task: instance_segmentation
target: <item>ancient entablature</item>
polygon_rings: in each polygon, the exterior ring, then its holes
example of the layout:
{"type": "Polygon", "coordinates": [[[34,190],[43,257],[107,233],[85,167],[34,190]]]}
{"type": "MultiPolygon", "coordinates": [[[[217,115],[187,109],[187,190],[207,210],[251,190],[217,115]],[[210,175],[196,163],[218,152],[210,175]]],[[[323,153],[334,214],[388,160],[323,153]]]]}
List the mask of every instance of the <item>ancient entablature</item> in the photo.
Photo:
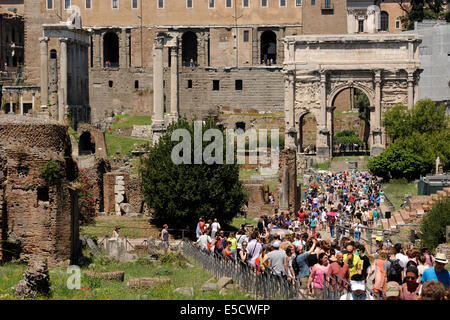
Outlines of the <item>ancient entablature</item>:
{"type": "Polygon", "coordinates": [[[288,148],[297,148],[297,142],[296,134],[300,129],[300,119],[310,112],[317,120],[317,137],[316,144],[318,157],[322,159],[332,157],[332,150],[334,98],[343,90],[350,88],[357,88],[367,95],[370,102],[371,154],[380,154],[385,147],[385,134],[382,125],[382,112],[397,103],[403,103],[411,109],[418,97],[418,84],[420,69],[418,46],[422,42],[418,35],[413,34],[403,35],[381,34],[371,35],[328,35],[306,36],[292,36],[284,38],[285,50],[284,75],[285,83],[285,116],[286,132],[291,132],[286,138],[288,148]]]}

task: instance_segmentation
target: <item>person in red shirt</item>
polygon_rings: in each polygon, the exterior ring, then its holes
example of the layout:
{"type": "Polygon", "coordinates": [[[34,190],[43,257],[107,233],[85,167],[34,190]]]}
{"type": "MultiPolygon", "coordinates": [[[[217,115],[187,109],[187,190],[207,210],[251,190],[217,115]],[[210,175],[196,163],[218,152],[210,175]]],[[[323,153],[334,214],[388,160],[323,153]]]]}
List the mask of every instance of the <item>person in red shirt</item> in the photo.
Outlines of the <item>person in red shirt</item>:
{"type": "Polygon", "coordinates": [[[305,220],[306,216],[306,212],[305,214],[304,210],[301,210],[301,212],[299,212],[299,218],[300,224],[300,228],[302,232],[306,231],[305,220]]]}
{"type": "MultiPolygon", "coordinates": [[[[344,262],[343,258],[343,254],[341,251],[337,251],[336,256],[336,261],[332,263],[331,264],[328,270],[328,275],[333,276],[331,277],[337,278],[338,288],[338,296],[340,296],[344,293],[344,289],[348,289],[350,288],[345,288],[345,285],[343,285],[342,280],[336,277],[336,275],[340,277],[348,282],[349,280],[349,268],[348,264],[344,262]]],[[[332,283],[333,289],[335,285],[335,282],[332,283]]]]}

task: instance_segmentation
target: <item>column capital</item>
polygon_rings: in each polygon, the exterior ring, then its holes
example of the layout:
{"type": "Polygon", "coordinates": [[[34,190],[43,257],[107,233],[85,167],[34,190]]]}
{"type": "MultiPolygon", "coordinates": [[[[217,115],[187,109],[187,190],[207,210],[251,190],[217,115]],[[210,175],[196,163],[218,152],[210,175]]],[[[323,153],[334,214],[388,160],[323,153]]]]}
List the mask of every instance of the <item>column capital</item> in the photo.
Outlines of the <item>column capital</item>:
{"type": "Polygon", "coordinates": [[[67,38],[58,38],[59,42],[62,43],[68,43],[69,41],[69,39],[67,38]]]}
{"type": "Polygon", "coordinates": [[[324,69],[320,69],[319,71],[320,77],[320,81],[321,83],[325,83],[327,80],[327,76],[329,71],[324,69]]]}
{"type": "Polygon", "coordinates": [[[163,49],[164,43],[164,36],[157,36],[156,38],[155,36],[154,44],[154,48],[157,49],[163,49]]]}
{"type": "Polygon", "coordinates": [[[48,43],[49,39],[48,37],[40,37],[39,40],[41,43],[48,43]]]}
{"type": "Polygon", "coordinates": [[[377,69],[375,70],[374,71],[374,79],[375,83],[379,85],[381,82],[381,77],[382,71],[381,69],[377,69]]]}

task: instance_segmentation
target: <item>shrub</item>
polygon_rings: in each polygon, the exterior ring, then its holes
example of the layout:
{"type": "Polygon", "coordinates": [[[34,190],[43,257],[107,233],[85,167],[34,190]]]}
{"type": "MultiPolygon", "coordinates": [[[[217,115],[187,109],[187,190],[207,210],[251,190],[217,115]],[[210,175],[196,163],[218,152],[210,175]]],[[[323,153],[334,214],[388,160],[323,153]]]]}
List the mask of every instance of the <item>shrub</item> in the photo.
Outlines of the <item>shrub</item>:
{"type": "Polygon", "coordinates": [[[61,167],[59,163],[55,161],[47,161],[41,168],[41,175],[48,184],[51,185],[55,184],[61,178],[61,174],[60,173],[61,167]]]}
{"type": "Polygon", "coordinates": [[[90,182],[89,178],[87,176],[86,171],[82,169],[80,172],[80,176],[78,177],[78,181],[80,185],[79,196],[79,202],[81,217],[80,217],[82,224],[89,224],[95,222],[95,215],[97,200],[97,196],[94,187],[97,186],[90,182]]]}
{"type": "Polygon", "coordinates": [[[446,226],[450,224],[450,197],[435,203],[433,207],[428,213],[424,215],[421,226],[420,231],[419,237],[422,241],[422,243],[426,246],[432,251],[441,243],[445,243],[446,239],[446,226]]]}

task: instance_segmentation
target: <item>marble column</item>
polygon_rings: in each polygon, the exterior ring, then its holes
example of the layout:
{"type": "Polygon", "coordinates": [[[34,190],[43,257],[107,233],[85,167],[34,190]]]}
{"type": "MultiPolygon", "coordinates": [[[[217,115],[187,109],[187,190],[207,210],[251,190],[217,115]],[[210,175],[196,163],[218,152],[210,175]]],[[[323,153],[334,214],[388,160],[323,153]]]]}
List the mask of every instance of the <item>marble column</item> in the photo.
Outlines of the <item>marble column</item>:
{"type": "Polygon", "coordinates": [[[327,82],[327,72],[323,70],[320,73],[320,89],[321,105],[319,121],[319,131],[317,137],[316,147],[317,153],[318,158],[326,158],[326,159],[330,158],[329,135],[329,131],[327,125],[327,88],[326,90],[327,82]]]}
{"type": "Polygon", "coordinates": [[[157,141],[165,129],[164,112],[164,99],[163,76],[163,56],[164,36],[156,36],[153,48],[153,90],[154,110],[152,120],[152,129],[154,140],[157,141]]]}
{"type": "Polygon", "coordinates": [[[21,91],[17,94],[19,94],[19,107],[20,109],[19,108],[20,115],[24,115],[23,100],[23,92],[21,91]]]}
{"type": "Polygon", "coordinates": [[[65,108],[67,104],[67,100],[68,82],[67,84],[68,76],[68,53],[67,46],[68,38],[60,38],[60,75],[59,79],[60,79],[58,94],[58,121],[63,123],[65,112],[65,108]]]}
{"type": "Polygon", "coordinates": [[[9,100],[10,106],[9,114],[14,114],[13,105],[12,93],[10,92],[9,96],[9,100]]]}
{"type": "Polygon", "coordinates": [[[414,88],[414,104],[416,104],[418,102],[419,98],[419,86],[420,76],[418,70],[415,77],[414,88]]]}
{"type": "Polygon", "coordinates": [[[46,37],[44,37],[39,39],[40,43],[40,72],[41,84],[40,82],[41,88],[41,105],[47,105],[48,99],[49,101],[48,90],[48,40],[50,40],[46,37]]]}
{"type": "Polygon", "coordinates": [[[379,155],[384,149],[382,138],[381,119],[381,70],[376,70],[374,75],[375,99],[375,105],[374,118],[371,122],[373,142],[371,149],[371,155],[379,155]]]}
{"type": "Polygon", "coordinates": [[[171,62],[171,98],[170,115],[171,121],[177,121],[179,116],[178,107],[179,109],[179,90],[178,67],[178,46],[174,47],[171,47],[171,58],[170,56],[171,62]]]}
{"type": "Polygon", "coordinates": [[[412,109],[414,105],[414,74],[412,71],[408,71],[407,81],[408,85],[408,109],[412,109]]]}
{"type": "Polygon", "coordinates": [[[291,149],[296,150],[297,141],[297,133],[295,127],[295,74],[293,70],[289,70],[285,72],[285,98],[286,130],[285,141],[286,139],[285,149],[291,149]]]}

